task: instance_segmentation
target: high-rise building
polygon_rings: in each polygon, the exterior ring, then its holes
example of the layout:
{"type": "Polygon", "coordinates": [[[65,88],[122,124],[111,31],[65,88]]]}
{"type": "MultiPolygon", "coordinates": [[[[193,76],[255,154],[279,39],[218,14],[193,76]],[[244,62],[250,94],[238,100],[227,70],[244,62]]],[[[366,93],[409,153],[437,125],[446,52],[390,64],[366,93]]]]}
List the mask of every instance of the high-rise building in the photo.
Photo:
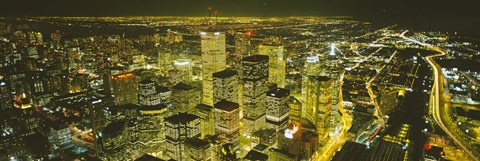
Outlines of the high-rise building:
{"type": "Polygon", "coordinates": [[[215,104],[215,133],[217,134],[227,142],[224,143],[229,143],[233,145],[232,149],[238,149],[239,135],[239,123],[240,117],[239,108],[239,104],[237,103],[232,102],[224,100],[222,100],[215,104]]]}
{"type": "Polygon", "coordinates": [[[145,80],[143,80],[138,83],[138,101],[140,105],[150,106],[160,104],[160,98],[155,87],[156,87],[155,82],[151,80],[147,79],[145,80]]]}
{"type": "Polygon", "coordinates": [[[165,104],[166,105],[170,108],[171,107],[172,99],[172,92],[168,87],[162,86],[156,86],[156,88],[155,88],[159,96],[160,102],[161,104],[165,104]]]}
{"type": "Polygon", "coordinates": [[[174,74],[171,75],[172,79],[176,79],[172,81],[175,84],[181,82],[187,82],[187,83],[191,81],[193,77],[193,71],[192,67],[194,65],[192,64],[190,59],[182,58],[180,59],[176,59],[174,62],[174,74]]]}
{"type": "Polygon", "coordinates": [[[242,65],[241,62],[244,57],[250,56],[253,51],[253,45],[251,45],[250,38],[252,37],[253,31],[247,31],[243,32],[236,32],[234,36],[235,46],[235,52],[233,56],[230,60],[233,62],[231,63],[233,68],[238,71],[239,82],[241,82],[243,77],[242,65]]]}
{"type": "Polygon", "coordinates": [[[196,114],[199,118],[200,116],[201,124],[201,137],[199,138],[203,138],[208,135],[213,135],[215,134],[214,127],[214,107],[209,105],[203,104],[198,104],[195,108],[195,116],[196,114]]]}
{"type": "Polygon", "coordinates": [[[126,134],[126,125],[125,127],[126,122],[123,120],[118,120],[120,121],[113,122],[107,125],[103,130],[101,134],[101,144],[103,157],[108,160],[123,160],[127,159],[126,152],[126,148],[129,138],[126,134]]]}
{"type": "Polygon", "coordinates": [[[296,98],[292,96],[291,96],[288,102],[289,110],[290,108],[289,115],[289,122],[295,122],[300,123],[302,118],[302,103],[296,98]]]}
{"type": "Polygon", "coordinates": [[[200,128],[200,121],[199,117],[192,114],[183,113],[179,113],[179,114],[168,117],[165,120],[166,149],[168,157],[176,160],[181,161],[185,159],[181,156],[186,156],[185,151],[186,153],[184,144],[185,140],[190,139],[196,138],[200,136],[201,129],[200,128]]]}
{"type": "Polygon", "coordinates": [[[234,70],[232,70],[226,69],[228,70],[223,70],[219,72],[213,73],[213,91],[214,89],[213,95],[214,103],[216,103],[222,100],[239,103],[238,102],[238,72],[234,70]]]}
{"type": "Polygon", "coordinates": [[[252,56],[246,57],[242,60],[243,68],[243,101],[244,133],[250,135],[254,132],[259,130],[265,127],[266,107],[266,94],[268,90],[268,70],[269,60],[268,56],[262,55],[254,55],[252,56]]]}
{"type": "Polygon", "coordinates": [[[194,139],[189,139],[185,141],[185,155],[184,159],[190,161],[207,161],[211,160],[211,149],[210,144],[208,141],[199,139],[197,138],[192,138],[194,139]]]}
{"type": "Polygon", "coordinates": [[[266,123],[268,128],[270,128],[274,129],[278,131],[287,127],[288,120],[289,116],[289,109],[288,102],[290,95],[290,91],[287,89],[281,88],[277,88],[267,92],[267,102],[266,123]]]}
{"type": "Polygon", "coordinates": [[[138,131],[138,137],[142,147],[142,152],[150,154],[154,156],[163,156],[163,150],[165,139],[164,116],[167,110],[166,105],[162,104],[146,106],[141,106],[139,110],[139,114],[137,127],[138,131]]]}
{"type": "Polygon", "coordinates": [[[173,86],[172,91],[172,100],[173,98],[172,105],[171,109],[172,108],[169,112],[173,112],[173,114],[175,114],[181,112],[193,112],[194,109],[196,105],[200,103],[200,91],[198,90],[193,86],[188,84],[182,83],[178,83],[177,85],[173,86]]]}
{"type": "Polygon", "coordinates": [[[114,97],[114,101],[116,105],[121,105],[130,103],[134,104],[137,103],[137,84],[136,79],[133,73],[129,72],[125,73],[119,74],[111,76],[112,80],[113,91],[114,97]]]}
{"type": "Polygon", "coordinates": [[[304,96],[306,99],[305,105],[306,109],[305,110],[304,117],[308,120],[314,125],[316,126],[316,131],[319,135],[319,140],[323,140],[323,138],[327,136],[329,127],[330,123],[330,116],[332,105],[333,81],[331,78],[324,76],[309,76],[307,81],[306,88],[307,92],[304,96]]]}
{"type": "Polygon", "coordinates": [[[201,41],[202,65],[203,90],[202,99],[202,103],[209,105],[213,105],[213,73],[218,72],[226,68],[226,36],[224,32],[214,31],[200,31],[201,41]]]}
{"type": "Polygon", "coordinates": [[[272,83],[277,84],[278,87],[283,88],[285,87],[286,73],[286,63],[283,57],[284,57],[283,51],[284,49],[283,45],[259,45],[258,47],[258,51],[259,55],[265,55],[269,56],[269,83],[272,83]]]}

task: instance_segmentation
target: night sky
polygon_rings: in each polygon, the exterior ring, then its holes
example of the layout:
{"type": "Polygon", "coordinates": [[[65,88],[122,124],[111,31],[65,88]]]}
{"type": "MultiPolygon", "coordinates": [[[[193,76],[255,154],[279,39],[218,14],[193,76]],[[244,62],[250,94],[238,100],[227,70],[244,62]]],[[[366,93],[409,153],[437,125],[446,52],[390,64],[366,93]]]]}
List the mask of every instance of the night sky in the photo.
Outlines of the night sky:
{"type": "Polygon", "coordinates": [[[440,30],[458,30],[461,32],[467,31],[480,33],[472,30],[480,30],[480,6],[478,0],[360,0],[3,0],[0,3],[0,16],[47,16],[208,16],[207,8],[212,7],[219,11],[219,16],[328,16],[337,15],[354,16],[357,18],[366,18],[366,20],[380,22],[392,22],[415,26],[431,28],[437,28],[440,30]]]}

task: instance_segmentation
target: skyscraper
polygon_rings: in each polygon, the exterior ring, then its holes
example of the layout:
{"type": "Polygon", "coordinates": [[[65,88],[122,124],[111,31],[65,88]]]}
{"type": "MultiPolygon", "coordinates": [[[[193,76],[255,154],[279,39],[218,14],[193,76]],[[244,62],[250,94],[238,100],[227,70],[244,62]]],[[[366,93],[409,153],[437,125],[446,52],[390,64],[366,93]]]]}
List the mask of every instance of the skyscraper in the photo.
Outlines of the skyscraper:
{"type": "Polygon", "coordinates": [[[268,56],[262,55],[254,55],[252,56],[246,57],[242,60],[243,68],[243,80],[244,84],[243,91],[243,103],[244,127],[245,127],[244,131],[247,135],[251,135],[254,132],[259,130],[265,126],[266,104],[266,93],[268,90],[268,66],[269,60],[268,56]]]}
{"type": "Polygon", "coordinates": [[[155,87],[155,82],[152,81],[148,79],[144,80],[143,80],[138,83],[138,101],[140,105],[150,106],[152,105],[156,105],[160,103],[160,99],[155,87]]]}
{"type": "Polygon", "coordinates": [[[314,125],[316,126],[316,131],[319,135],[319,140],[323,140],[324,137],[328,134],[327,130],[330,122],[330,116],[332,105],[333,81],[331,78],[324,76],[309,76],[307,82],[306,86],[307,92],[303,97],[305,97],[306,101],[305,105],[306,109],[304,114],[306,119],[310,121],[314,125]]]}
{"type": "Polygon", "coordinates": [[[233,102],[238,103],[238,72],[234,70],[232,70],[226,69],[228,70],[223,70],[219,72],[213,73],[213,91],[214,89],[213,95],[214,103],[216,103],[222,100],[230,101],[233,102]]]}
{"type": "Polygon", "coordinates": [[[290,91],[287,89],[280,88],[276,88],[267,92],[267,106],[266,119],[267,127],[274,129],[278,131],[287,127],[288,118],[289,114],[289,109],[288,102],[290,95],[290,91]]]}
{"type": "Polygon", "coordinates": [[[164,118],[167,108],[164,104],[159,104],[157,105],[145,106],[141,106],[139,110],[138,124],[137,124],[139,140],[141,144],[141,148],[144,153],[153,154],[154,156],[158,156],[163,155],[162,151],[164,146],[165,141],[165,137],[164,118]]]}
{"type": "Polygon", "coordinates": [[[265,55],[269,56],[269,77],[268,79],[269,83],[273,83],[277,84],[278,87],[283,88],[285,87],[286,65],[285,60],[283,59],[284,55],[283,52],[284,48],[283,45],[259,45],[258,48],[259,55],[265,55]]]}
{"type": "Polygon", "coordinates": [[[177,85],[173,86],[172,91],[172,100],[173,98],[171,110],[168,112],[171,113],[176,114],[180,112],[193,112],[194,109],[196,105],[200,103],[200,91],[193,86],[188,84],[182,83],[178,83],[177,85]]]}
{"type": "Polygon", "coordinates": [[[234,149],[238,149],[239,135],[239,121],[240,117],[239,108],[239,104],[233,102],[222,100],[215,104],[215,131],[218,135],[226,140],[226,143],[230,143],[232,144],[234,149]]]}
{"type": "Polygon", "coordinates": [[[226,36],[224,32],[214,31],[200,31],[201,41],[202,65],[203,89],[202,99],[202,103],[209,105],[213,105],[213,73],[220,71],[226,68],[226,39],[225,41],[226,36]]]}
{"type": "Polygon", "coordinates": [[[114,98],[114,101],[116,105],[121,105],[130,103],[134,104],[137,103],[137,84],[136,79],[133,73],[129,72],[125,73],[123,73],[115,75],[112,76],[112,82],[114,98]]]}
{"type": "Polygon", "coordinates": [[[182,161],[184,156],[186,156],[185,151],[185,146],[184,144],[185,140],[190,139],[196,138],[200,136],[200,121],[199,117],[191,114],[183,113],[179,113],[179,114],[171,116],[165,119],[165,126],[166,144],[167,156],[178,161],[182,161]]]}

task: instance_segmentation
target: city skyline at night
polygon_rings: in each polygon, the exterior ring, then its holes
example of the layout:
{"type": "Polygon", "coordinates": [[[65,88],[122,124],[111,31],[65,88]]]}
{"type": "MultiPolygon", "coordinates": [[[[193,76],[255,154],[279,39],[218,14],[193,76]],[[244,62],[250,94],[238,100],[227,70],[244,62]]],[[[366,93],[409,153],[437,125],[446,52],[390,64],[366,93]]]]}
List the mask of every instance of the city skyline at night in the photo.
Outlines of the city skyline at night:
{"type": "Polygon", "coordinates": [[[124,1],[39,1],[24,0],[6,2],[0,8],[0,160],[51,161],[116,160],[149,161],[155,160],[184,161],[411,161],[480,160],[480,45],[479,14],[468,0],[462,3],[450,1],[404,1],[356,0],[332,1],[243,0],[235,1],[203,0],[157,1],[147,0],[142,2],[124,1]]]}

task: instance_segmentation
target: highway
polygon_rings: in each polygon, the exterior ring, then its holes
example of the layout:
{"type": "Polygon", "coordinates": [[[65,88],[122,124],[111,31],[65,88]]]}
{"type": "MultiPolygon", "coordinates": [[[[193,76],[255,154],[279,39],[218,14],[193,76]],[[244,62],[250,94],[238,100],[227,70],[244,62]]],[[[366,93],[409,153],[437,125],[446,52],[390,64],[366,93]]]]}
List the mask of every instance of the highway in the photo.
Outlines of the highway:
{"type": "Polygon", "coordinates": [[[446,116],[449,110],[445,108],[445,106],[441,104],[441,99],[443,88],[443,75],[438,64],[433,60],[435,57],[439,57],[447,55],[447,53],[444,49],[406,37],[404,35],[408,30],[399,35],[403,39],[410,41],[427,48],[429,50],[434,51],[440,54],[431,55],[426,57],[426,60],[432,68],[434,73],[434,85],[432,86],[432,90],[430,98],[430,110],[432,115],[434,119],[446,134],[448,134],[455,142],[458,145],[466,152],[475,160],[480,161],[479,157],[480,155],[476,149],[470,145],[467,140],[463,137],[455,129],[454,124],[448,123],[453,121],[446,116]]]}

